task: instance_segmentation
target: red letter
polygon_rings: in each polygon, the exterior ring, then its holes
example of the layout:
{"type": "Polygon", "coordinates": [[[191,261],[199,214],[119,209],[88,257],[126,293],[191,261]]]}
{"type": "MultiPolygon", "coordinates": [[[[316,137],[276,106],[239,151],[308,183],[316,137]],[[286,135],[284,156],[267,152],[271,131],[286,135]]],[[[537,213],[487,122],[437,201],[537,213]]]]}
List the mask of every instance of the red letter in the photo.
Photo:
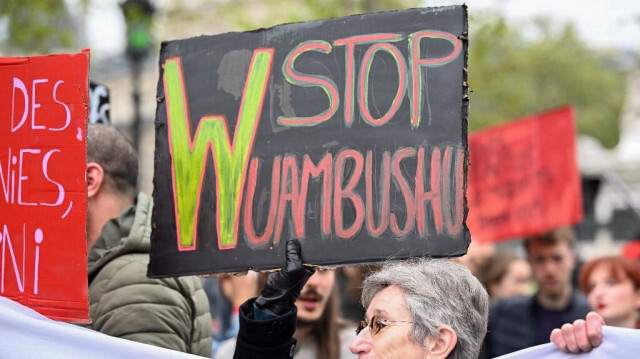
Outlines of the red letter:
{"type": "Polygon", "coordinates": [[[364,217],[363,200],[356,194],[352,191],[356,187],[362,173],[363,167],[363,157],[358,151],[349,149],[341,152],[336,158],[335,164],[334,189],[334,200],[333,204],[334,210],[334,219],[336,235],[340,238],[350,238],[356,234],[361,228],[364,217]],[[347,230],[343,227],[342,198],[347,198],[351,200],[354,206],[355,212],[355,219],[353,224],[347,230]],[[342,188],[344,163],[347,158],[352,158],[356,164],[352,171],[352,175],[345,188],[342,188]]]}
{"type": "Polygon", "coordinates": [[[433,149],[431,156],[431,164],[429,169],[430,173],[430,191],[426,191],[424,187],[424,167],[425,160],[424,151],[424,147],[419,147],[415,181],[415,188],[416,218],[418,233],[421,238],[424,238],[426,231],[425,201],[430,201],[432,206],[434,223],[437,234],[442,234],[443,221],[441,208],[440,181],[441,172],[440,163],[441,154],[438,148],[433,149]]]}
{"type": "Polygon", "coordinates": [[[389,221],[390,205],[390,155],[388,151],[384,151],[379,176],[380,187],[377,195],[382,199],[378,201],[378,208],[380,224],[376,228],[373,215],[372,182],[373,173],[372,162],[372,151],[368,151],[366,158],[365,176],[366,190],[366,224],[368,232],[372,236],[377,237],[384,233],[388,226],[389,221]]]}
{"type": "Polygon", "coordinates": [[[402,39],[402,35],[398,34],[384,33],[382,34],[374,34],[357,36],[335,40],[333,45],[337,46],[346,45],[347,49],[345,56],[346,69],[345,71],[344,110],[344,119],[346,127],[351,127],[353,120],[354,85],[353,84],[355,76],[354,55],[355,44],[391,41],[398,41],[402,39]]]}
{"type": "Polygon", "coordinates": [[[402,101],[405,90],[406,64],[404,58],[398,49],[393,45],[386,43],[380,43],[370,47],[365,54],[362,61],[361,70],[359,78],[359,106],[361,115],[367,123],[373,126],[381,126],[387,123],[396,113],[402,101]],[[387,51],[395,60],[397,66],[399,83],[396,95],[389,109],[385,115],[378,119],[374,119],[369,111],[368,96],[369,73],[374,55],[379,50],[387,51]]]}
{"type": "Polygon", "coordinates": [[[298,117],[288,118],[282,116],[278,117],[278,123],[288,126],[315,126],[327,120],[333,116],[337,110],[339,103],[339,99],[337,85],[329,78],[319,75],[311,76],[300,73],[294,69],[294,62],[299,55],[307,51],[317,51],[326,54],[331,53],[331,45],[325,41],[315,40],[301,43],[287,55],[283,64],[282,69],[283,75],[288,82],[292,84],[304,87],[311,87],[315,86],[320,87],[324,90],[327,95],[329,102],[329,108],[320,114],[310,117],[298,117]]]}
{"type": "Polygon", "coordinates": [[[303,229],[297,221],[300,218],[304,219],[304,205],[300,207],[298,192],[299,186],[298,168],[295,156],[291,155],[287,155],[283,161],[281,183],[281,194],[278,203],[278,213],[274,239],[274,243],[278,243],[280,239],[284,220],[287,200],[291,202],[291,212],[295,227],[296,227],[296,235],[298,239],[303,238],[304,234],[299,230],[303,229]],[[290,190],[286,189],[290,186],[290,190]]]}
{"type": "MultiPolygon", "coordinates": [[[[309,156],[305,154],[303,164],[299,202],[303,206],[305,206],[307,197],[309,178],[311,175],[315,178],[320,176],[324,172],[323,178],[322,201],[321,205],[322,209],[322,235],[327,238],[330,234],[331,216],[331,191],[332,155],[328,152],[320,161],[317,166],[315,166],[309,156]]],[[[296,221],[296,223],[300,222],[302,227],[301,230],[304,234],[304,225],[305,218],[301,218],[296,221]]],[[[305,214],[302,210],[300,214],[305,214]]]]}
{"type": "Polygon", "coordinates": [[[404,229],[399,229],[395,214],[391,212],[390,219],[390,227],[393,234],[397,237],[402,237],[407,235],[414,227],[415,215],[415,211],[414,198],[408,183],[402,174],[402,171],[400,167],[400,162],[405,158],[415,156],[416,152],[414,148],[401,148],[396,151],[392,160],[392,171],[394,179],[399,186],[404,197],[407,211],[406,212],[406,219],[404,229]]]}
{"type": "Polygon", "coordinates": [[[417,128],[420,124],[422,105],[422,87],[423,89],[421,66],[432,67],[436,67],[441,66],[455,59],[461,51],[461,41],[453,35],[449,33],[426,30],[414,33],[409,37],[409,46],[410,60],[412,75],[412,89],[410,98],[411,106],[411,122],[412,128],[417,128]],[[449,55],[439,58],[420,58],[421,50],[421,38],[432,38],[445,40],[450,42],[453,46],[453,50],[449,55]]]}
{"type": "Polygon", "coordinates": [[[454,236],[460,233],[464,216],[463,203],[464,198],[463,177],[463,168],[464,150],[458,148],[454,172],[455,184],[453,191],[455,197],[455,213],[451,213],[451,207],[450,198],[451,194],[450,183],[453,179],[448,175],[451,173],[452,161],[452,156],[453,148],[448,146],[445,150],[443,165],[445,171],[443,171],[443,177],[442,192],[442,201],[444,209],[446,228],[448,234],[454,236]],[[455,220],[451,217],[455,215],[455,220]]]}
{"type": "Polygon", "coordinates": [[[253,224],[253,201],[257,179],[257,173],[259,165],[259,158],[253,158],[250,164],[246,197],[244,207],[244,223],[245,233],[249,242],[250,247],[263,245],[272,236],[277,207],[280,185],[281,157],[277,156],[273,159],[271,190],[271,197],[267,222],[264,232],[261,236],[257,236],[253,224]]]}

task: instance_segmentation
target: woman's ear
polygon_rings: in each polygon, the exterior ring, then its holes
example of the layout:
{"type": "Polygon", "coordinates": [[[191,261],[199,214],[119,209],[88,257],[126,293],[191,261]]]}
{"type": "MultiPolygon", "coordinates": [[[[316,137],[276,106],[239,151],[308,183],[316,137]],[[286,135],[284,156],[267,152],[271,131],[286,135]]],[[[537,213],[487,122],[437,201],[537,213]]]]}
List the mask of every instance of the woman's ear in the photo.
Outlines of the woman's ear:
{"type": "Polygon", "coordinates": [[[89,162],[87,165],[86,175],[87,187],[87,198],[93,198],[97,194],[102,186],[104,178],[104,171],[102,167],[98,164],[94,162],[89,162]]]}
{"type": "Polygon", "coordinates": [[[438,328],[438,338],[426,338],[425,343],[429,351],[429,358],[438,358],[443,359],[447,358],[450,353],[454,348],[457,342],[457,335],[454,330],[450,327],[446,326],[442,326],[438,328]]]}

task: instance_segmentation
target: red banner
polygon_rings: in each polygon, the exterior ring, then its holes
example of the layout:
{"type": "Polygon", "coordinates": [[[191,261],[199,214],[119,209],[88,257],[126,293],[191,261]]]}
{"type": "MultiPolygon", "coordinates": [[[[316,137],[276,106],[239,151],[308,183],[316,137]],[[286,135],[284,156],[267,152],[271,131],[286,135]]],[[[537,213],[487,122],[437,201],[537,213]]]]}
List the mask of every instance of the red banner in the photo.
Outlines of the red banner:
{"type": "Polygon", "coordinates": [[[561,226],[577,224],[582,218],[582,201],[580,179],[575,151],[575,135],[574,112],[572,107],[565,107],[525,118],[479,132],[469,136],[470,167],[468,173],[468,202],[469,212],[467,223],[473,240],[480,242],[494,242],[542,233],[561,226]]]}
{"type": "Polygon", "coordinates": [[[51,318],[71,322],[88,322],[88,308],[86,244],[86,122],[88,107],[89,50],[77,54],[28,57],[0,58],[0,183],[0,295],[21,303],[51,318]]]}

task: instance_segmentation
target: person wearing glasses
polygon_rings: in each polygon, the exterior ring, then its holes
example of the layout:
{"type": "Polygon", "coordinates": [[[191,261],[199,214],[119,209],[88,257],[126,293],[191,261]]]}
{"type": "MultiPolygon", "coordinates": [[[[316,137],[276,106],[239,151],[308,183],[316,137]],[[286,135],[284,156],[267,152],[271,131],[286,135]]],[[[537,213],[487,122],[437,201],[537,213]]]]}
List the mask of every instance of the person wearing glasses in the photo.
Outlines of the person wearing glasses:
{"type": "MultiPolygon", "coordinates": [[[[296,309],[296,325],[293,337],[296,341],[296,346],[294,352],[294,359],[352,359],[356,357],[349,351],[349,345],[355,337],[355,323],[342,319],[339,312],[339,295],[336,280],[336,270],[316,269],[314,274],[310,276],[302,288],[298,297],[294,302],[296,309]]],[[[234,337],[222,343],[213,359],[229,359],[233,358],[237,341],[234,337]]],[[[254,310],[258,311],[257,304],[254,310]]],[[[240,314],[238,309],[238,319],[240,314]]]]}
{"type": "MultiPolygon", "coordinates": [[[[357,328],[357,336],[350,346],[350,351],[360,358],[399,358],[403,359],[441,358],[464,359],[477,357],[486,331],[489,298],[485,289],[466,267],[445,259],[421,259],[412,262],[386,264],[381,270],[366,279],[363,285],[362,301],[366,308],[366,318],[357,328]]],[[[261,295],[244,303],[240,309],[240,327],[234,353],[234,359],[253,358],[293,358],[297,341],[293,337],[296,327],[297,308],[294,304],[308,278],[314,273],[314,269],[303,265],[299,242],[295,240],[288,240],[286,250],[286,264],[283,270],[270,274],[261,295]]]]}
{"type": "Polygon", "coordinates": [[[365,321],[361,322],[357,329],[358,335],[349,348],[361,358],[447,358],[456,359],[477,358],[486,332],[489,298],[485,289],[466,267],[452,261],[443,259],[420,259],[404,263],[390,263],[366,279],[363,285],[362,303],[367,308],[365,321]]]}

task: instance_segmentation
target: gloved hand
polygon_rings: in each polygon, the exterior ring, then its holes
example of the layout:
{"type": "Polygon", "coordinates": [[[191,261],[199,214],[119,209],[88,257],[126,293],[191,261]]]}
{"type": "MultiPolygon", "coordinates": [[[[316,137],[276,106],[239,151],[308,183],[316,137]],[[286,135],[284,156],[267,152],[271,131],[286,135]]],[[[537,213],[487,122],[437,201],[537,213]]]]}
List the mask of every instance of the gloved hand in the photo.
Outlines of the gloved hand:
{"type": "Polygon", "coordinates": [[[261,294],[255,301],[256,306],[261,310],[281,316],[289,312],[293,307],[295,300],[299,297],[301,290],[307,281],[315,273],[315,268],[304,267],[302,260],[300,242],[296,239],[289,239],[286,244],[286,263],[284,268],[277,272],[269,274],[261,294]]]}

